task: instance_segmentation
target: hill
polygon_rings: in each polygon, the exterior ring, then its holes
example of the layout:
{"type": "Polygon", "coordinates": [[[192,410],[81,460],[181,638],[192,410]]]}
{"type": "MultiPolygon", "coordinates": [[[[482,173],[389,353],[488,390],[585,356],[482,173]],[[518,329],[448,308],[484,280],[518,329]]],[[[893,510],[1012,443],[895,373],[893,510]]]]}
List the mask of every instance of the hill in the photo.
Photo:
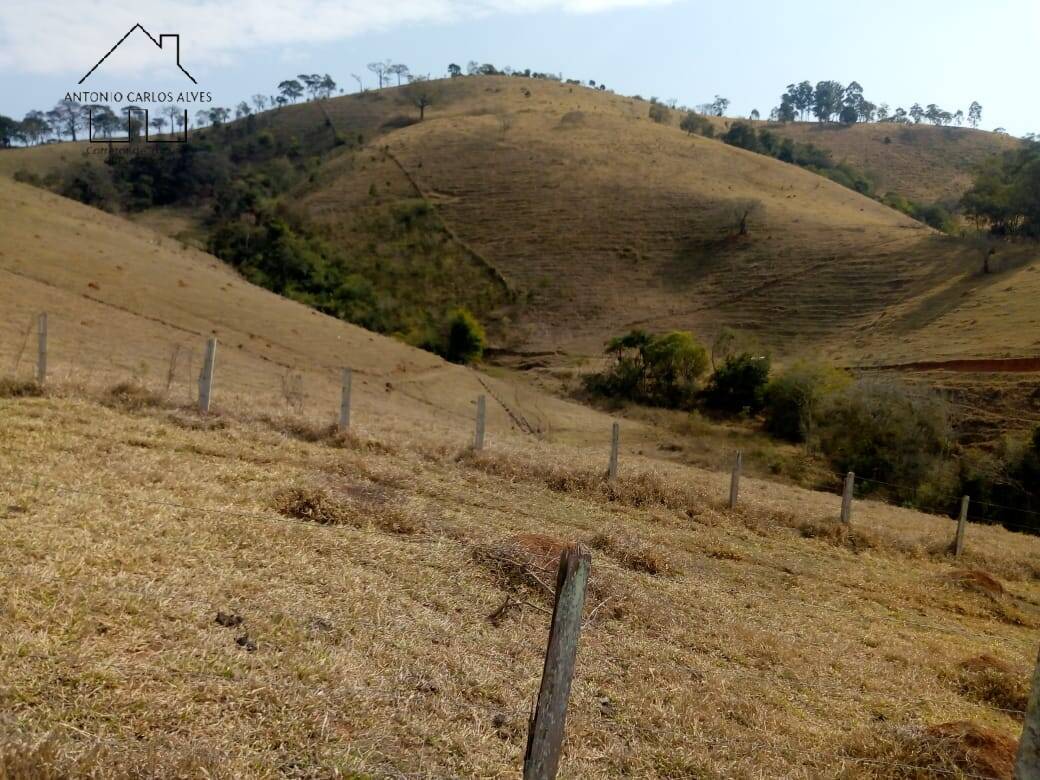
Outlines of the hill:
{"type": "Polygon", "coordinates": [[[551,601],[546,590],[561,543],[579,539],[593,549],[593,574],[569,714],[563,771],[570,777],[728,777],[755,774],[897,777],[910,770],[1006,777],[1040,627],[1036,539],[972,523],[960,562],[947,556],[952,522],[874,502],[856,501],[852,528],[837,526],[838,497],[746,478],[737,510],[724,507],[728,476],[641,455],[661,432],[626,422],[619,480],[603,479],[608,417],[474,371],[323,315],[246,283],[210,256],[135,224],[30,187],[0,179],[0,359],[4,368],[0,407],[5,426],[0,509],[5,596],[0,651],[0,777],[75,777],[505,775],[520,766],[530,700],[537,689],[551,601]],[[209,335],[218,336],[215,412],[201,417],[190,404],[200,345],[209,335]],[[40,309],[49,311],[49,380],[42,394],[29,383],[31,320],[40,309]],[[334,433],[339,368],[355,367],[353,434],[334,433]],[[472,400],[489,394],[488,450],[471,452],[472,400]]]}
{"type": "Polygon", "coordinates": [[[878,194],[893,192],[922,203],[942,202],[956,204],[971,184],[976,167],[989,157],[1017,147],[1019,142],[1011,136],[967,128],[868,123],[849,125],[797,122],[785,124],[767,124],[771,131],[799,142],[811,143],[831,153],[835,160],[847,162],[874,181],[878,194]]]}

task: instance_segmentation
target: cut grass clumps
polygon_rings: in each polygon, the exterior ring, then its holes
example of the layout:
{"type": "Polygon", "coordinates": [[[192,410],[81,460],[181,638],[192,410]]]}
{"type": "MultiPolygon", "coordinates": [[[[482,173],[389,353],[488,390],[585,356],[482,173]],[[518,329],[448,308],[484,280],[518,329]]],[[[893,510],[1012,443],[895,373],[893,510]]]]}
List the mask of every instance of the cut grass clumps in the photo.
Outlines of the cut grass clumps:
{"type": "Polygon", "coordinates": [[[161,407],[164,403],[163,396],[140,385],[130,382],[120,382],[107,390],[102,399],[102,403],[110,408],[133,412],[141,411],[147,409],[161,407]]]}
{"type": "Polygon", "coordinates": [[[818,539],[851,551],[855,553],[859,553],[879,547],[879,541],[875,536],[858,527],[839,522],[830,522],[814,520],[804,520],[796,526],[803,538],[818,539]]]}
{"type": "Polygon", "coordinates": [[[315,485],[298,485],[281,489],[272,496],[272,507],[282,515],[322,525],[337,526],[343,525],[361,529],[372,526],[389,533],[404,535],[413,535],[426,529],[425,521],[392,502],[386,489],[380,486],[351,486],[338,491],[315,485]]]}
{"type": "MultiPolygon", "coordinates": [[[[490,619],[496,624],[510,607],[526,604],[550,613],[554,602],[556,579],[561,555],[568,545],[563,539],[545,534],[523,533],[501,540],[476,545],[472,550],[473,558],[487,569],[498,587],[507,592],[506,602],[490,619]]],[[[616,590],[607,576],[594,560],[586,592],[586,614],[591,614],[597,604],[616,599],[616,590]]]]}
{"type": "Polygon", "coordinates": [[[540,482],[554,492],[569,493],[637,508],[657,505],[673,510],[690,518],[697,517],[703,503],[695,493],[668,481],[655,472],[640,472],[610,480],[605,473],[589,469],[569,468],[553,464],[522,460],[509,454],[482,452],[466,449],[456,457],[457,461],[486,473],[516,481],[540,482]]]}
{"type": "Polygon", "coordinates": [[[44,388],[33,380],[25,380],[6,377],[0,378],[0,398],[17,398],[40,397],[44,396],[44,388]]]}
{"type": "Polygon", "coordinates": [[[624,567],[634,571],[652,575],[668,575],[676,572],[676,566],[663,549],[649,544],[631,535],[599,533],[588,540],[589,546],[605,553],[615,559],[624,567]]]}
{"type": "Polygon", "coordinates": [[[1026,709],[1030,692],[1030,680],[1027,672],[1015,669],[1008,663],[989,654],[984,654],[966,659],[946,675],[960,694],[973,701],[991,706],[1003,711],[1012,716],[1021,718],[1026,709]]]}
{"type": "Polygon", "coordinates": [[[1012,780],[1017,741],[1014,737],[984,725],[969,721],[955,721],[928,726],[910,725],[890,726],[874,732],[852,748],[853,762],[858,764],[856,776],[893,778],[940,777],[976,777],[991,780],[1012,780]]]}

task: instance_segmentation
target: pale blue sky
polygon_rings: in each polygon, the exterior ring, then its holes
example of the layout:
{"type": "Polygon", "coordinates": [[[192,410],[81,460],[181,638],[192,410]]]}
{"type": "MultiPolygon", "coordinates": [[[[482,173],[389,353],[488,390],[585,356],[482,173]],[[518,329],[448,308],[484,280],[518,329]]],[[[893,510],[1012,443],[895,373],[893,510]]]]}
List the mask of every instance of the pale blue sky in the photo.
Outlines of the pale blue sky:
{"type": "MultiPolygon", "coordinates": [[[[719,93],[732,99],[731,115],[747,115],[754,107],[767,114],[788,82],[805,79],[859,80],[870,100],[908,108],[915,100],[955,111],[978,99],[984,106],[983,127],[1003,126],[1016,135],[1040,131],[1040,105],[1035,97],[1040,8],[1038,0],[936,1],[886,0],[854,5],[822,0],[718,2],[623,0],[410,0],[383,6],[357,0],[302,0],[273,9],[259,0],[198,0],[176,3],[147,0],[68,4],[65,0],[39,0],[33,4],[0,8],[0,113],[20,117],[31,108],[49,108],[136,21],[154,32],[178,32],[182,38],[182,60],[220,105],[230,106],[256,92],[273,93],[279,80],[304,72],[328,72],[350,92],[355,88],[350,73],[364,74],[368,86],[373,78],[363,67],[372,60],[392,58],[423,74],[443,75],[448,62],[484,61],[602,81],[619,93],[672,98],[693,106],[719,93]]],[[[163,88],[146,70],[122,63],[113,78],[130,86],[163,88]]]]}

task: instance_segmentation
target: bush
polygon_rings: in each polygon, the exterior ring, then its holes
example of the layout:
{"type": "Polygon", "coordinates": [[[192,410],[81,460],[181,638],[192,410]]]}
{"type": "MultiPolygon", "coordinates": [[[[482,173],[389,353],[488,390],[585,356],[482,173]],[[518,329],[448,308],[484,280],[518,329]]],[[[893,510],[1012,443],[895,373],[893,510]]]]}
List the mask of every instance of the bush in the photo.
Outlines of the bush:
{"type": "Polygon", "coordinates": [[[705,394],[705,399],[709,406],[719,410],[738,414],[746,410],[751,413],[758,412],[762,407],[770,369],[770,360],[768,356],[756,356],[745,352],[738,355],[728,357],[714,372],[705,394]]]}
{"type": "Polygon", "coordinates": [[[446,359],[455,363],[467,364],[479,361],[486,346],[486,336],[484,328],[474,316],[467,310],[463,308],[457,308],[449,315],[446,338],[442,355],[446,359]]]}
{"type": "Polygon", "coordinates": [[[708,352],[689,332],[677,331],[661,334],[649,334],[639,329],[609,341],[605,351],[614,356],[615,363],[604,372],[586,377],[585,386],[589,391],[603,396],[619,398],[671,408],[690,408],[695,400],[699,379],[708,368],[708,352]]]}
{"type": "Polygon", "coordinates": [[[820,363],[798,362],[770,381],[765,390],[764,406],[766,430],[774,436],[794,442],[805,442],[810,440],[821,404],[835,393],[846,389],[852,380],[844,371],[820,363]]]}
{"type": "Polygon", "coordinates": [[[952,433],[945,402],[937,396],[918,395],[897,382],[872,379],[862,379],[826,403],[819,416],[818,441],[821,450],[840,472],[851,471],[868,479],[888,483],[887,492],[904,501],[918,503],[921,490],[927,486],[927,504],[945,500],[945,494],[957,488],[949,482],[945,457],[950,450],[952,433]]]}
{"type": "Polygon", "coordinates": [[[715,133],[714,126],[709,119],[692,111],[688,111],[686,115],[681,119],[679,125],[680,129],[690,134],[696,133],[709,138],[714,137],[715,133]]]}

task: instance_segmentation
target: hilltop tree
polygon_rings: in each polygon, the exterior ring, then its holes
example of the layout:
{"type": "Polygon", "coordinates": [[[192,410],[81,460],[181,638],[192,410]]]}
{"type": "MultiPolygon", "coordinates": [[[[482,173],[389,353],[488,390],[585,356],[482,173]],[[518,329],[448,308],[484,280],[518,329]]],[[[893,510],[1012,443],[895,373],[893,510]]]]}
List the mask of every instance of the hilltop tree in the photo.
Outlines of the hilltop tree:
{"type": "Polygon", "coordinates": [[[780,106],[775,111],[775,119],[780,122],[786,123],[795,121],[797,118],[797,107],[793,100],[789,94],[785,94],[782,99],[780,106]]]}
{"type": "Polygon", "coordinates": [[[167,122],[162,116],[157,116],[150,119],[149,124],[156,132],[161,134],[167,122]]]}
{"type": "Polygon", "coordinates": [[[49,114],[54,120],[57,135],[68,134],[73,142],[77,141],[77,130],[83,127],[84,116],[81,105],[77,101],[65,100],[59,102],[49,114]]]}
{"type": "Polygon", "coordinates": [[[972,128],[977,128],[981,122],[983,108],[977,101],[973,101],[969,107],[968,116],[968,121],[972,128]]]}
{"type": "Polygon", "coordinates": [[[0,147],[9,148],[19,136],[21,131],[20,124],[18,121],[6,116],[0,115],[0,147]]]}
{"type": "Polygon", "coordinates": [[[915,124],[919,124],[925,116],[924,110],[919,103],[914,103],[908,113],[915,124]]]}
{"type": "Polygon", "coordinates": [[[169,119],[169,123],[172,131],[175,127],[183,123],[183,111],[178,105],[172,105],[163,109],[163,111],[169,119]]]}
{"type": "Polygon", "coordinates": [[[730,100],[715,94],[714,100],[711,105],[711,112],[714,116],[723,117],[730,104],[730,100]]]}
{"type": "Polygon", "coordinates": [[[327,72],[321,79],[318,85],[318,91],[320,95],[326,99],[330,98],[333,92],[336,90],[337,84],[327,72]]]}
{"type": "Polygon", "coordinates": [[[298,81],[294,79],[289,79],[281,82],[278,86],[279,91],[284,98],[288,101],[295,103],[298,98],[303,95],[303,85],[298,81]]]}
{"type": "Polygon", "coordinates": [[[811,82],[806,80],[796,85],[794,84],[788,86],[788,89],[792,104],[800,113],[800,117],[804,120],[815,104],[815,92],[811,82]]]}
{"type": "Polygon", "coordinates": [[[264,95],[259,93],[253,95],[251,99],[257,113],[261,112],[267,107],[267,97],[264,95]]]}
{"type": "Polygon", "coordinates": [[[366,68],[377,76],[378,88],[382,89],[384,85],[384,81],[389,70],[392,65],[391,60],[387,59],[388,60],[369,63],[366,68]]]}
{"type": "Polygon", "coordinates": [[[760,113],[757,109],[753,109],[751,113],[749,118],[753,121],[758,121],[761,117],[760,113]]]}
{"type": "Polygon", "coordinates": [[[462,75],[462,68],[458,64],[454,63],[450,63],[448,66],[448,73],[451,78],[455,78],[462,75]]]}
{"type": "Polygon", "coordinates": [[[816,85],[812,110],[819,122],[828,122],[834,115],[839,114],[842,108],[842,101],[844,94],[844,86],[838,81],[821,81],[816,85]]]}
{"type": "Polygon", "coordinates": [[[397,82],[397,86],[401,85],[402,77],[407,77],[409,73],[409,69],[407,65],[401,64],[392,64],[387,70],[388,73],[396,76],[397,82]]]}
{"type": "Polygon", "coordinates": [[[50,129],[45,117],[44,113],[38,110],[32,110],[26,114],[21,123],[21,130],[26,139],[29,143],[38,145],[48,134],[50,129]]]}

